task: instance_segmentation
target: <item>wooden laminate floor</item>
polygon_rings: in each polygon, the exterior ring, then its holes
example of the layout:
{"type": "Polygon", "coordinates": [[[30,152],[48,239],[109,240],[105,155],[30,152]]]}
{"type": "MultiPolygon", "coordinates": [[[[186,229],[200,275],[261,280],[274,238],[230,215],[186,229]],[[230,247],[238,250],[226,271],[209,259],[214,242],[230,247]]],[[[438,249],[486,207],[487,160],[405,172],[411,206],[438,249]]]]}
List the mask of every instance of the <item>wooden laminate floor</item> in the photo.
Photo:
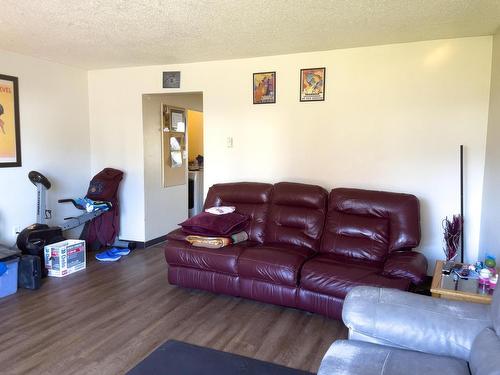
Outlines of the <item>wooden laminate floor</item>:
{"type": "Polygon", "coordinates": [[[343,323],[318,315],[244,299],[185,289],[168,285],[166,267],[161,246],[137,251],[115,263],[99,263],[89,258],[87,269],[61,279],[47,278],[39,291],[19,290],[17,294],[0,299],[0,374],[123,374],[139,362],[167,339],[175,339],[199,345],[315,372],[325,351],[334,340],[346,337],[347,332],[343,323]]]}

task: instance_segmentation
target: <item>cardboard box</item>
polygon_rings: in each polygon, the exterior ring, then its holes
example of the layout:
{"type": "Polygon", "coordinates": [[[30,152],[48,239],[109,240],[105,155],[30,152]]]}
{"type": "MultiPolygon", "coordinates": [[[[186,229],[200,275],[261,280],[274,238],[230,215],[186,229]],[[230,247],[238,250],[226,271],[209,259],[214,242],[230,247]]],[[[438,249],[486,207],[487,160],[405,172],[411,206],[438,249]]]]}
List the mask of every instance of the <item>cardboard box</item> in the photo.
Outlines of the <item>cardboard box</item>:
{"type": "Polygon", "coordinates": [[[86,268],[86,252],[85,241],[81,240],[66,240],[64,241],[45,246],[44,250],[45,266],[48,271],[48,276],[57,277],[63,277],[86,268]]]}

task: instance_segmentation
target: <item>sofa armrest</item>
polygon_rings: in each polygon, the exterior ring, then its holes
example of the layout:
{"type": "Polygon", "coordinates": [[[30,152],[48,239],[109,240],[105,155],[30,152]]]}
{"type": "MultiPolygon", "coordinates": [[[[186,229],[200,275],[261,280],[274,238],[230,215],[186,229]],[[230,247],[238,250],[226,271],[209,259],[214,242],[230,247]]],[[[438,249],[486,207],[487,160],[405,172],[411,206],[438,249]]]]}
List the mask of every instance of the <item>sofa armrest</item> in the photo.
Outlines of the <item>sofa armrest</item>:
{"type": "Polygon", "coordinates": [[[393,289],[370,287],[356,287],[351,290],[344,301],[343,314],[343,321],[349,329],[349,338],[439,355],[443,355],[468,360],[472,343],[481,330],[492,325],[489,305],[452,301],[414,294],[393,289]]]}
{"type": "Polygon", "coordinates": [[[177,229],[172,231],[168,233],[166,239],[169,240],[181,241],[185,241],[188,234],[185,233],[182,229],[183,228],[179,228],[177,229]]]}
{"type": "Polygon", "coordinates": [[[397,251],[391,253],[385,262],[382,274],[385,276],[410,279],[413,284],[417,285],[423,282],[427,274],[427,260],[423,254],[413,251],[397,251]]]}

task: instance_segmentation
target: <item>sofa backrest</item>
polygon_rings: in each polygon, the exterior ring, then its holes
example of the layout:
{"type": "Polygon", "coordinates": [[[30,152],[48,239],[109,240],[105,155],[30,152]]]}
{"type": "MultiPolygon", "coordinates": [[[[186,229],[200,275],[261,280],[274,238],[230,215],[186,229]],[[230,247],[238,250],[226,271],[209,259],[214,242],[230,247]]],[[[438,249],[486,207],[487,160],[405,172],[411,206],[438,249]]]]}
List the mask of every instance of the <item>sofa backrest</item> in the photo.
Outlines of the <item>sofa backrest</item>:
{"type": "Polygon", "coordinates": [[[357,259],[378,262],[383,262],[390,251],[409,249],[418,246],[420,239],[420,228],[419,205],[418,199],[414,195],[386,192],[344,188],[338,188],[332,190],[329,196],[328,212],[320,251],[357,259]]]}
{"type": "Polygon", "coordinates": [[[245,214],[250,217],[250,221],[247,230],[250,240],[262,243],[264,240],[264,230],[272,193],[273,185],[264,183],[244,182],[230,183],[216,184],[211,187],[208,192],[204,207],[207,208],[217,206],[235,206],[237,212],[245,214]]]}
{"type": "Polygon", "coordinates": [[[274,185],[270,209],[267,220],[265,232],[265,243],[274,243],[294,245],[308,248],[318,250],[325,219],[327,207],[327,191],[320,186],[286,182],[282,182],[274,185]]]}

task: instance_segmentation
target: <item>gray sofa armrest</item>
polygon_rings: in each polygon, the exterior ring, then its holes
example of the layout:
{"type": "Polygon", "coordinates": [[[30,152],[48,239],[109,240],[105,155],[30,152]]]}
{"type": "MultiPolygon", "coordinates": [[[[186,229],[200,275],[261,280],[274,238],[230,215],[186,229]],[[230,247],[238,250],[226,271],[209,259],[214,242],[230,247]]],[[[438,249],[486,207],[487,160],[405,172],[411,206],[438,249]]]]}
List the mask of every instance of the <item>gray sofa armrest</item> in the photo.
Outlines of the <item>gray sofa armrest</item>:
{"type": "Polygon", "coordinates": [[[492,327],[489,305],[445,300],[404,292],[398,290],[372,287],[356,287],[350,291],[344,302],[343,313],[343,321],[349,329],[349,338],[439,355],[449,356],[468,360],[472,344],[477,335],[486,327],[492,327]]]}

